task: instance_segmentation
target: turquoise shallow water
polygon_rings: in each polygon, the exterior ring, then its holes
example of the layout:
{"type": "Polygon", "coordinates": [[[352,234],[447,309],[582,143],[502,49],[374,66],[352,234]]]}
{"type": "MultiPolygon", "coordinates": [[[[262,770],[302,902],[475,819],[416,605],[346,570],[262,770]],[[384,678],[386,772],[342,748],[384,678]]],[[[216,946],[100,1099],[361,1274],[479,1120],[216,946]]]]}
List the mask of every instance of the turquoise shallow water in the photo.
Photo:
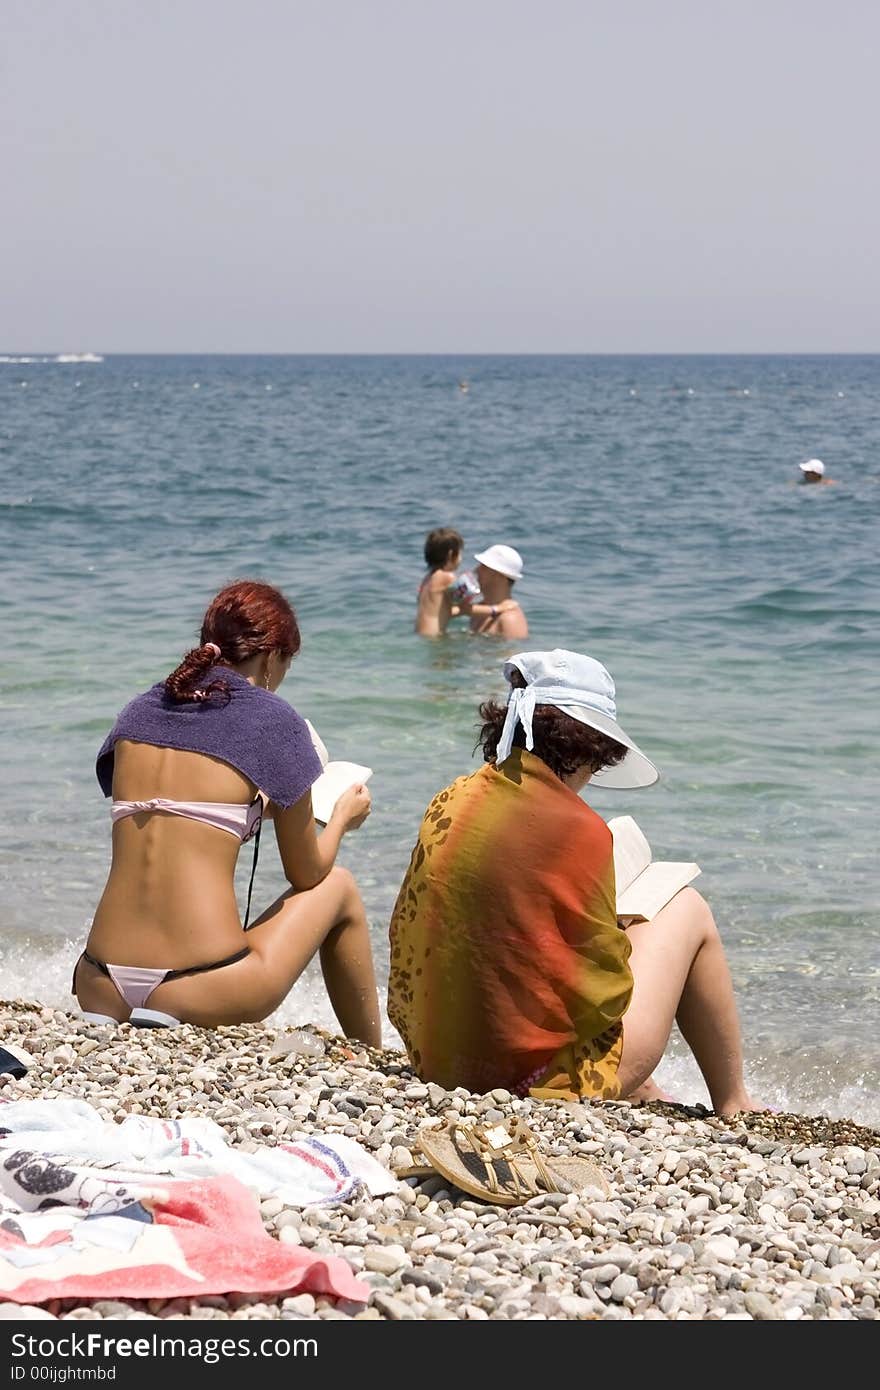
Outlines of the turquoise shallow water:
{"type": "MultiPolygon", "coordinates": [[[[527,566],[519,595],[532,623],[528,646],[581,648],[602,659],[616,677],[621,722],[662,768],[662,783],[646,792],[593,794],[602,815],[634,814],[659,857],[696,860],[728,947],[742,1012],[749,1084],[774,1104],[880,1124],[880,896],[877,861],[880,442],[880,358],[117,358],[94,364],[0,362],[0,557],[4,640],[0,668],[6,813],[0,826],[2,994],[68,1005],[69,972],[105,878],[109,846],[108,812],[93,775],[94,752],[118,709],[131,695],[167,673],[194,638],[205,603],[228,578],[254,574],[281,585],[295,602],[305,641],[282,693],[317,725],[333,755],[371,763],[374,815],[341,851],[362,886],[384,981],[388,918],[425,803],[441,784],[474,765],[476,703],[500,689],[504,644],[459,633],[428,643],[410,633],[424,535],[433,525],[457,525],[470,551],[499,540],[519,547],[527,566]],[[836,487],[795,486],[799,459],[822,456],[836,487]]],[[[279,1020],[332,1021],[318,977],[310,971],[279,1012],[279,1020]]],[[[679,1040],[660,1077],[693,1100],[706,1096],[679,1040]]],[[[271,846],[260,864],[255,900],[265,904],[283,885],[271,846]]]]}

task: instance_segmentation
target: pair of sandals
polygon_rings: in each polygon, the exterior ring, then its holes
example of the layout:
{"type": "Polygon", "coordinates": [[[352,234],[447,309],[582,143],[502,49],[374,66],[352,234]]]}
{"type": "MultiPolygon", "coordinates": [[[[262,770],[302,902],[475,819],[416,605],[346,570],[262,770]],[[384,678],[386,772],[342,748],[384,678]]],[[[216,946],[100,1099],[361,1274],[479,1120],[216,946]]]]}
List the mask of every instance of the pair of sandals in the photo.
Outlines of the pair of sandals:
{"type": "Polygon", "coordinates": [[[424,1129],[419,1132],[414,1148],[422,1157],[409,1168],[397,1171],[398,1178],[441,1176],[457,1188],[486,1203],[502,1206],[520,1205],[537,1196],[552,1193],[581,1193],[591,1188],[604,1198],[611,1194],[609,1186],[598,1165],[583,1157],[548,1157],[541,1153],[538,1139],[521,1118],[511,1116],[507,1121],[488,1124],[454,1122],[444,1129],[424,1129]]]}

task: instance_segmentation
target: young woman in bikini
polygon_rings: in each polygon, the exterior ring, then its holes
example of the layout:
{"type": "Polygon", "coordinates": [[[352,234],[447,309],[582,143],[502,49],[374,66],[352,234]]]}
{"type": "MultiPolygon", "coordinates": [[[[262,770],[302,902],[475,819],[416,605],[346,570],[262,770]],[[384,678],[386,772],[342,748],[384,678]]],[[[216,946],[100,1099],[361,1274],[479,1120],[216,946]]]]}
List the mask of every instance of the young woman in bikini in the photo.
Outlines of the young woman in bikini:
{"type": "Polygon", "coordinates": [[[358,784],[341,795],[326,827],[317,833],[309,791],[322,769],[304,719],[276,693],[301,643],[293,607],[276,588],[256,581],[239,581],[219,592],[205,614],[199,643],[168,678],[136,698],[123,710],[99,752],[96,770],[104,794],[112,797],[113,844],[110,873],[72,984],[82,1009],[117,1020],[150,1024],[169,1018],[206,1026],[262,1020],[276,1009],[317,952],[333,1009],[344,1033],[376,1046],[381,1042],[380,1014],[367,920],[352,874],[334,863],[343,835],[363,824],[371,809],[367,787],[358,784]],[[242,932],[233,876],[240,847],[271,817],[289,890],[242,932]]]}

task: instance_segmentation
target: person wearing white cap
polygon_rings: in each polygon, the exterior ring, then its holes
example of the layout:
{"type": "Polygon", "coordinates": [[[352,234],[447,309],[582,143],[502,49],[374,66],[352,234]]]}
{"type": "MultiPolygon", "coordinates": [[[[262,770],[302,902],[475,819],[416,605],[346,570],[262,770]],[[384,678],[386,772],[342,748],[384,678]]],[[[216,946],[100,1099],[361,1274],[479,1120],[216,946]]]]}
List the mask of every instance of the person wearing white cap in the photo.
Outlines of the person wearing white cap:
{"type": "Polygon", "coordinates": [[[817,458],[812,458],[798,464],[802,474],[801,482],[805,484],[829,484],[836,481],[825,476],[825,463],[817,458]]]}
{"type": "Polygon", "coordinates": [[[723,1115],[758,1109],[744,1085],[739,1024],[730,973],[712,912],[693,888],[682,888],[652,919],[623,928],[617,918],[612,835],[607,823],[578,795],[587,785],[619,790],[651,786],[660,773],[617,721],[614,683],[605,667],[589,656],[558,649],[517,654],[503,665],[510,691],[506,705],[490,700],[480,706],[483,766],[439,792],[428,807],[391,919],[388,1012],[421,1079],[445,1086],[555,1098],[654,1099],[663,1097],[652,1078],[676,1021],[699,1065],[715,1111],[723,1115]]]}
{"type": "Polygon", "coordinates": [[[489,613],[471,613],[470,627],[471,633],[497,635],[517,639],[527,637],[529,631],[526,616],[518,602],[512,598],[513,585],[523,574],[523,560],[518,551],[511,546],[503,544],[495,544],[473,556],[478,563],[476,578],[481,590],[483,605],[489,605],[489,613]]]}
{"type": "Polygon", "coordinates": [[[455,577],[461,557],[464,543],[459,533],[451,528],[436,528],[429,533],[424,543],[424,556],[428,569],[419,586],[414,631],[421,636],[435,637],[444,634],[451,618],[468,615],[472,620],[486,619],[492,621],[508,608],[517,607],[512,601],[502,602],[497,606],[482,602],[478,582],[469,571],[455,577]]]}

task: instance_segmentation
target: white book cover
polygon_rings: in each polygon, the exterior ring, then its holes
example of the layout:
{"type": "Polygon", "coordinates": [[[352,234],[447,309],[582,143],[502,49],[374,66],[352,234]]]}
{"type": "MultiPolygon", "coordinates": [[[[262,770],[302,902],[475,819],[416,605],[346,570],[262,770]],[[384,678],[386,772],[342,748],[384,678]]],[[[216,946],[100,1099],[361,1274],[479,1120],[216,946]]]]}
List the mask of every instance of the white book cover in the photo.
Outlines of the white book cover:
{"type": "Polygon", "coordinates": [[[366,783],[372,775],[372,768],[346,761],[329,761],[311,789],[313,813],[316,821],[326,825],[330,818],[339,796],[350,787],[359,783],[366,783]]]}
{"type": "Polygon", "coordinates": [[[325,825],[329,820],[336,802],[341,794],[350,787],[359,783],[366,783],[372,775],[372,769],[363,765],[346,761],[331,761],[325,744],[310,721],[305,719],[311,740],[321,762],[323,771],[311,788],[313,812],[315,820],[325,825]]]}
{"type": "Polygon", "coordinates": [[[624,816],[611,819],[607,824],[612,833],[617,899],[617,917],[626,921],[651,920],[671,899],[675,894],[701,873],[699,866],[692,862],[654,861],[649,843],[632,817],[624,816]]]}

